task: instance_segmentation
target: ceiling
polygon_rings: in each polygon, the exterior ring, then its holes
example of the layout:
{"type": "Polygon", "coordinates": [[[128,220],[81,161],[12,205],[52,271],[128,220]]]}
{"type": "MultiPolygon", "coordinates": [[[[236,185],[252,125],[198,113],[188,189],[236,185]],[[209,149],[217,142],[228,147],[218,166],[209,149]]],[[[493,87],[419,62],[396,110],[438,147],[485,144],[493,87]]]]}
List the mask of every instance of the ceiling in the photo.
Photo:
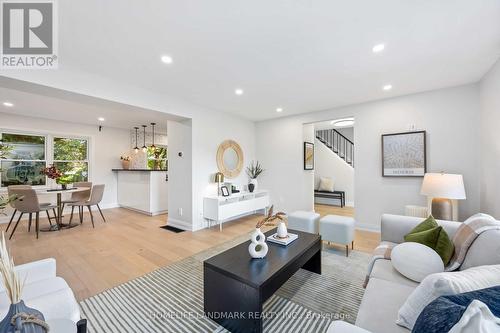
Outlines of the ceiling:
{"type": "Polygon", "coordinates": [[[428,0],[412,1],[390,0],[317,0],[313,1],[269,0],[244,1],[240,0],[197,1],[193,0],[134,1],[130,0],[89,0],[81,1],[59,0],[59,51],[60,70],[78,70],[94,73],[164,94],[175,96],[204,107],[230,112],[254,120],[261,120],[284,116],[475,82],[479,80],[500,56],[500,0],[428,0]],[[382,53],[374,54],[371,47],[382,42],[386,47],[382,53]],[[170,55],[174,62],[169,65],[160,62],[161,55],[170,55]],[[236,87],[244,90],[243,96],[234,95],[236,87]],[[382,87],[388,84],[393,86],[392,91],[383,91],[382,87]],[[278,107],[284,112],[276,113],[278,107]]]}
{"type": "Polygon", "coordinates": [[[157,123],[157,133],[167,133],[167,122],[171,120],[181,120],[185,119],[164,113],[135,107],[59,90],[32,85],[16,85],[15,81],[7,79],[0,79],[0,102],[11,102],[14,106],[10,107],[0,104],[0,127],[2,113],[42,118],[88,125],[101,125],[105,127],[110,127],[126,129],[131,129],[136,126],[146,125],[150,126],[151,121],[157,123]],[[14,85],[16,89],[5,88],[14,85]],[[104,117],[104,122],[98,119],[104,117]]]}

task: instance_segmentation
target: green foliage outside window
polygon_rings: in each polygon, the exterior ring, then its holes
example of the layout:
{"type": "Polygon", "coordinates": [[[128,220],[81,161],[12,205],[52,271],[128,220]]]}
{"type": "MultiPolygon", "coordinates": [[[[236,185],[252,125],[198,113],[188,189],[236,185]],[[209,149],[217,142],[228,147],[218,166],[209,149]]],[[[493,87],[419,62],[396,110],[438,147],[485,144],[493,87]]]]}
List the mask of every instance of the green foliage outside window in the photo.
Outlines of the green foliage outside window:
{"type": "Polygon", "coordinates": [[[80,161],[87,160],[87,140],[83,139],[65,138],[54,138],[54,161],[80,161]]]}
{"type": "Polygon", "coordinates": [[[54,164],[59,171],[64,175],[57,180],[58,184],[68,184],[80,181],[88,181],[87,143],[87,140],[83,139],[69,138],[64,138],[56,137],[54,140],[54,164]]]}
{"type": "Polygon", "coordinates": [[[148,162],[148,169],[157,170],[167,170],[168,165],[167,164],[167,148],[165,147],[156,147],[154,148],[148,147],[147,154],[148,162]]]}
{"type": "Polygon", "coordinates": [[[10,147],[11,147],[7,154],[5,156],[6,159],[17,160],[45,160],[45,136],[39,136],[18,134],[2,133],[2,142],[10,147]]]}

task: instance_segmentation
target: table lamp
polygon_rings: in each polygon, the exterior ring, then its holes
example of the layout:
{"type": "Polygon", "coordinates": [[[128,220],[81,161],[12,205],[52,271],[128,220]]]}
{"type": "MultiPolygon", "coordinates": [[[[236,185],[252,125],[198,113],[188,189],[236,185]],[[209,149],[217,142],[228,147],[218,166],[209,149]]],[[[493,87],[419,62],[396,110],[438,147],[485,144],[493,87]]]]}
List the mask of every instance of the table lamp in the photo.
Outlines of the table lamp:
{"type": "Polygon", "coordinates": [[[224,176],[221,172],[217,172],[215,175],[214,180],[218,185],[218,196],[220,196],[220,183],[224,182],[224,176]]]}
{"type": "Polygon", "coordinates": [[[461,200],[466,199],[466,196],[463,179],[462,175],[455,174],[435,173],[425,173],[421,189],[421,194],[432,198],[431,213],[436,219],[447,220],[454,220],[453,211],[453,205],[451,200],[461,200]]]}

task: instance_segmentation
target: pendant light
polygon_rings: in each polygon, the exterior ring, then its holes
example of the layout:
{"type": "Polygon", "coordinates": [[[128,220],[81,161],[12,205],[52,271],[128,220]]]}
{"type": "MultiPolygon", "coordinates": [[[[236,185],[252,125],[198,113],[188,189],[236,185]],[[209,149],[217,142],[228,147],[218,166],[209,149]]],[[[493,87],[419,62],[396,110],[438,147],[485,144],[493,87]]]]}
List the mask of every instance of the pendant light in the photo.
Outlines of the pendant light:
{"type": "Polygon", "coordinates": [[[147,152],[147,147],[145,143],[146,141],[146,129],[147,125],[142,125],[143,129],[143,145],[142,150],[143,152],[147,152]]]}
{"type": "Polygon", "coordinates": [[[135,143],[134,152],[137,153],[138,153],[139,149],[137,143],[138,145],[138,133],[139,127],[134,127],[135,131],[135,143]]]}
{"type": "Polygon", "coordinates": [[[154,143],[155,137],[155,127],[156,123],[151,123],[152,127],[152,145],[149,147],[152,148],[154,150],[156,148],[154,143]]]}

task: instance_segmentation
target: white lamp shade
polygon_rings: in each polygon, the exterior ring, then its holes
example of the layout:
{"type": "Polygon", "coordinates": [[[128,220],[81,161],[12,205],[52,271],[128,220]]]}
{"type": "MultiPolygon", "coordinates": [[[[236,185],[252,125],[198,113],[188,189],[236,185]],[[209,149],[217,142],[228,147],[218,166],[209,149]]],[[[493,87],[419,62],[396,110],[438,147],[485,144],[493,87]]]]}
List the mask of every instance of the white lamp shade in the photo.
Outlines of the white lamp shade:
{"type": "Polygon", "coordinates": [[[462,175],[455,174],[433,173],[426,173],[422,185],[420,194],[435,198],[442,198],[459,200],[466,199],[466,195],[464,186],[463,177],[462,175]]]}

